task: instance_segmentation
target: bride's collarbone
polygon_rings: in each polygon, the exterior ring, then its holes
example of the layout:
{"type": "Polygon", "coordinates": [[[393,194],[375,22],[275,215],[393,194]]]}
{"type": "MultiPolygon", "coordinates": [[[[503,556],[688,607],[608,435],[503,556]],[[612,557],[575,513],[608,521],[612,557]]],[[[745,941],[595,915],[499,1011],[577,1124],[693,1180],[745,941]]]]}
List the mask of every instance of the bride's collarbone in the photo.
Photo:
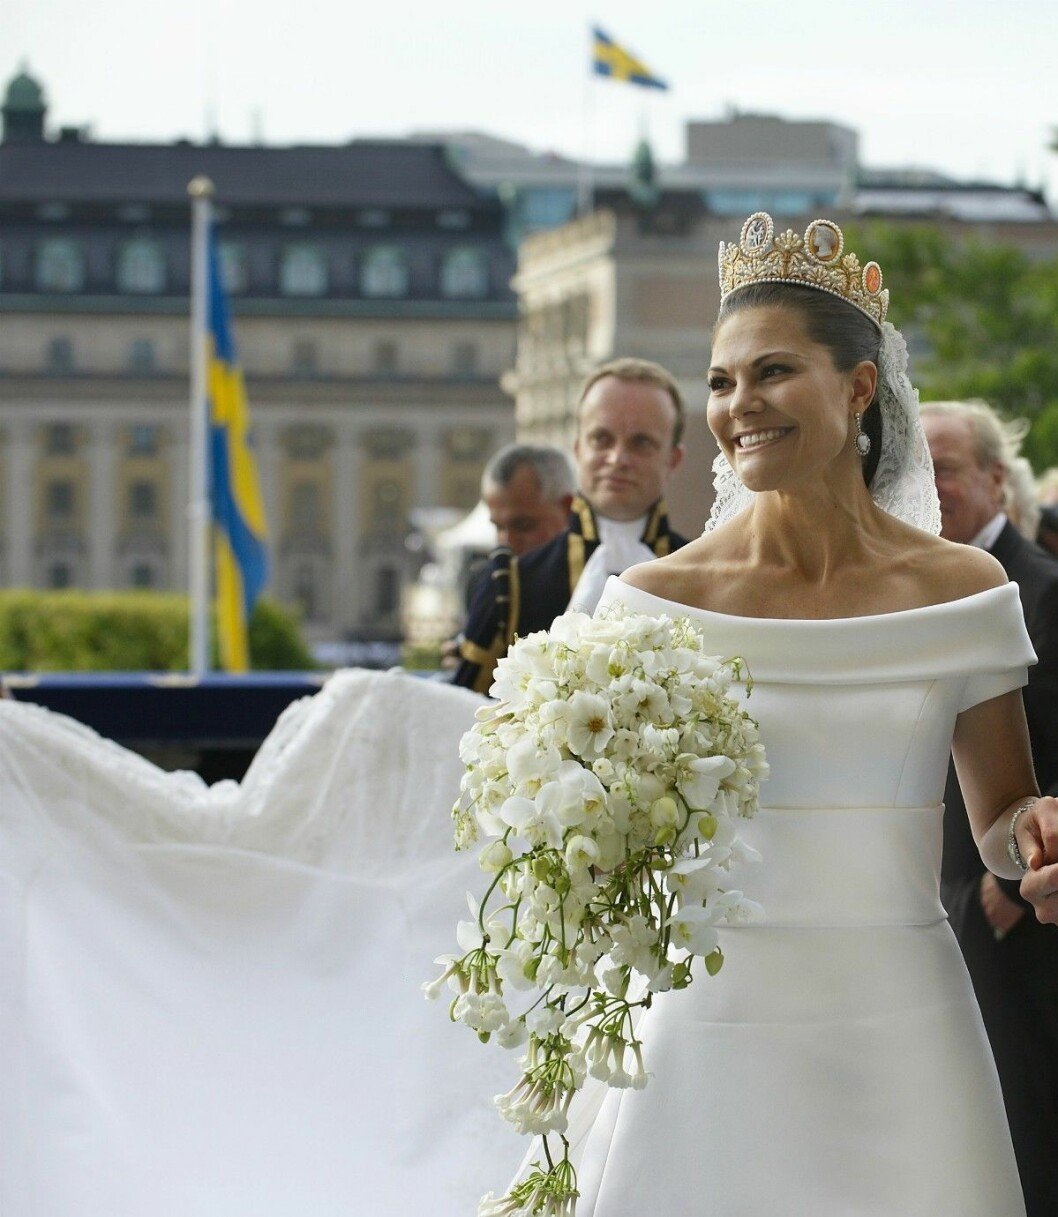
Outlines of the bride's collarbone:
{"type": "Polygon", "coordinates": [[[814,581],[792,572],[753,567],[745,562],[718,562],[694,566],[671,566],[664,570],[661,562],[649,564],[635,583],[648,593],[698,609],[735,616],[781,619],[815,619],[846,618],[898,612],[938,604],[983,590],[981,579],[960,577],[942,561],[933,571],[916,561],[853,567],[834,576],[814,581]]]}

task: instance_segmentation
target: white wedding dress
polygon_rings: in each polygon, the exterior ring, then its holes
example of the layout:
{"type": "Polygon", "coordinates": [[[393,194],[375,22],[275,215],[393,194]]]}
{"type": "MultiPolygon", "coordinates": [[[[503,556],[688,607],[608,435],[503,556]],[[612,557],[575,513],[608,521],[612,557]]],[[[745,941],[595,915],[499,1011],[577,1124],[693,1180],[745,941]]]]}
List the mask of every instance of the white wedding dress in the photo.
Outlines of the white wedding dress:
{"type": "Polygon", "coordinates": [[[943,790],[955,718],[961,710],[1023,685],[1032,655],[1015,584],[942,605],[883,615],[821,621],[742,618],[684,607],[611,580],[599,609],[620,602],[632,611],[690,617],[701,627],[711,651],[747,659],[754,684],[746,707],[758,719],[771,768],[760,812],[743,833],[764,858],[731,880],[764,905],[765,924],[720,931],[726,964],[715,979],[701,971],[690,990],[661,996],[639,1024],[651,1080],[644,1091],[609,1091],[579,1146],[580,1217],[1016,1217],[1025,1213],[998,1082],[971,985],[938,895],[943,790]]]}

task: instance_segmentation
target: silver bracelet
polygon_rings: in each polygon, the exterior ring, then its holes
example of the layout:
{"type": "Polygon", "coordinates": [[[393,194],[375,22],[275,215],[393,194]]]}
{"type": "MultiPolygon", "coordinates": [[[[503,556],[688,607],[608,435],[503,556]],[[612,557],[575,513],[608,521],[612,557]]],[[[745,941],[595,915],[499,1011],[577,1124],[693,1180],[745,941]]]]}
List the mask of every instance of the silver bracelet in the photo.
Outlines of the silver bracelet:
{"type": "Polygon", "coordinates": [[[1018,844],[1015,831],[1017,823],[1022,814],[1034,806],[1039,800],[1035,797],[1025,801],[1015,809],[1010,822],[1007,844],[1007,852],[1012,863],[1024,874],[1028,871],[1029,867],[1022,855],[1018,844]]]}

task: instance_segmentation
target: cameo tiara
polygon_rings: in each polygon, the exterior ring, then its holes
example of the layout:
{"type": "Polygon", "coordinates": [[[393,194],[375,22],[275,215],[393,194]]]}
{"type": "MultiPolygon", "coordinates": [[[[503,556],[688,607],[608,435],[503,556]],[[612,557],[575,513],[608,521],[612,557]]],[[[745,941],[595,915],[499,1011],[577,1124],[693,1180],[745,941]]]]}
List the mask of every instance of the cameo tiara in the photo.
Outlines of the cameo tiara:
{"type": "Polygon", "coordinates": [[[871,261],[861,267],[856,254],[844,251],[844,236],[838,224],[826,219],[816,219],[810,223],[802,236],[789,229],[776,236],[773,218],[765,212],[756,212],[744,222],[738,244],[721,242],[718,255],[721,301],[733,291],[753,283],[788,283],[810,287],[838,296],[866,315],[880,327],[886,316],[890,294],[883,286],[882,272],[877,262],[871,261]]]}

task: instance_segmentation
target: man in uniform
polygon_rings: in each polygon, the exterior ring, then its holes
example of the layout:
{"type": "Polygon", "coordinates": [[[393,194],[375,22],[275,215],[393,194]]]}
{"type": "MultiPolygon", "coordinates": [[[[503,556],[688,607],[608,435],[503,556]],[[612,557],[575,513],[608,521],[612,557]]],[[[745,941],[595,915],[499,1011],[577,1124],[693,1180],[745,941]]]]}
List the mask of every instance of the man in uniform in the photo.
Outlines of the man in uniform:
{"type": "Polygon", "coordinates": [[[619,359],[600,366],[586,382],[577,407],[578,426],[574,449],[579,486],[564,533],[524,555],[497,554],[481,582],[464,631],[455,683],[485,694],[491,686],[495,665],[516,638],[548,627],[569,607],[592,613],[608,577],[644,560],[669,553],[686,542],[669,529],[663,494],[667,481],[682,459],[683,402],[676,380],[661,366],[641,359],[619,359]]]}
{"type": "MultiPolygon", "coordinates": [[[[1038,923],[1031,905],[1021,898],[1017,881],[999,879],[985,868],[971,834],[961,792],[953,766],[946,786],[941,894],[971,977],[995,1057],[1029,1217],[1054,1217],[1058,1208],[1058,927],[1038,923]]],[[[1039,662],[1029,670],[1024,702],[1037,779],[1044,794],[1058,795],[1058,561],[1018,533],[1005,514],[1007,467],[1017,451],[999,419],[985,403],[924,403],[922,419],[933,460],[942,517],[942,536],[951,541],[978,546],[992,553],[1018,587],[1028,631],[1039,662]]]]}

